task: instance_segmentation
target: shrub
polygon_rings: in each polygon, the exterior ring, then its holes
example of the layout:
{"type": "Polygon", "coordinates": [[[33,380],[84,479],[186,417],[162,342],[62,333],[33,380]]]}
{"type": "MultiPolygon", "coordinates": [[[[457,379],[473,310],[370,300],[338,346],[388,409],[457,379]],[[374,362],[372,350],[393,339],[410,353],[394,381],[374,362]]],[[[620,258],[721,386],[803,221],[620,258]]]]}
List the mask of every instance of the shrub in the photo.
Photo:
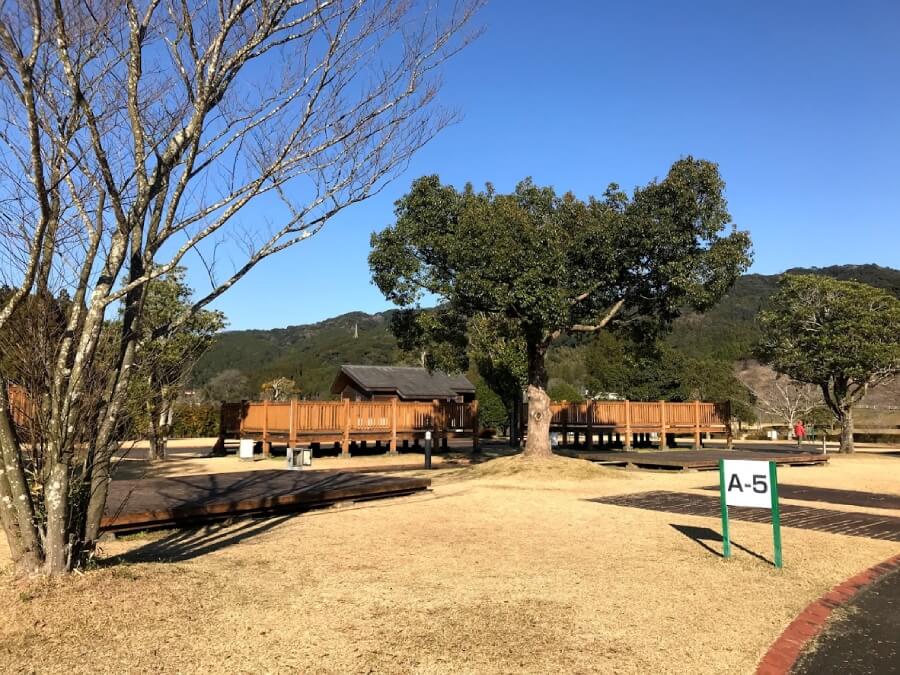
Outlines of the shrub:
{"type": "Polygon", "coordinates": [[[220,405],[216,404],[176,404],[173,416],[173,421],[171,433],[171,438],[209,437],[219,435],[220,405]]]}

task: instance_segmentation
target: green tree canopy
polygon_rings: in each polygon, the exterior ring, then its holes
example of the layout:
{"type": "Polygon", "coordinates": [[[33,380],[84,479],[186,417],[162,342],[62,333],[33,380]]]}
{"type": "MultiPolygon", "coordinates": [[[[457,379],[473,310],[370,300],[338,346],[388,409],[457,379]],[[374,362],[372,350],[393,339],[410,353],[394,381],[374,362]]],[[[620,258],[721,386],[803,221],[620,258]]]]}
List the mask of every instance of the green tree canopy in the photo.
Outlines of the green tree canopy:
{"type": "Polygon", "coordinates": [[[749,264],[749,235],[733,227],[723,194],[724,184],[714,163],[688,157],[673,164],[666,178],[635,190],[631,198],[612,184],[601,197],[581,201],[570,193],[560,196],[550,187],[539,187],[530,180],[522,181],[511,194],[500,194],[490,185],[478,193],[468,184],[461,192],[430,175],[414,182],[411,191],[396,203],[396,223],[373,236],[370,263],[374,281],[386,297],[403,307],[416,307],[425,295],[434,295],[451,311],[464,317],[484,315],[510,323],[526,348],[530,430],[525,454],[549,454],[549,404],[545,358],[550,343],[564,333],[598,332],[613,321],[643,335],[668,327],[685,307],[702,310],[714,305],[749,264]]]}
{"type": "Polygon", "coordinates": [[[551,382],[548,389],[548,395],[552,401],[566,401],[572,403],[579,403],[584,400],[584,396],[578,389],[568,382],[562,381],[551,382]]]}
{"type": "Polygon", "coordinates": [[[147,286],[136,359],[137,370],[129,384],[129,408],[133,425],[135,420],[148,430],[151,460],[165,458],[167,442],[173,419],[174,404],[180,394],[193,366],[214,341],[214,335],[225,326],[224,316],[220,311],[200,310],[174,330],[157,336],[160,327],[167,326],[192,306],[192,292],[185,282],[183,268],[177,268],[165,276],[156,279],[147,286]]]}
{"type": "Polygon", "coordinates": [[[886,291],[853,281],[840,281],[819,275],[785,275],[766,309],[759,314],[761,337],[757,352],[760,359],[793,379],[818,385],[827,404],[841,425],[841,451],[853,452],[853,407],[870,389],[900,373],[900,300],[886,291]]]}

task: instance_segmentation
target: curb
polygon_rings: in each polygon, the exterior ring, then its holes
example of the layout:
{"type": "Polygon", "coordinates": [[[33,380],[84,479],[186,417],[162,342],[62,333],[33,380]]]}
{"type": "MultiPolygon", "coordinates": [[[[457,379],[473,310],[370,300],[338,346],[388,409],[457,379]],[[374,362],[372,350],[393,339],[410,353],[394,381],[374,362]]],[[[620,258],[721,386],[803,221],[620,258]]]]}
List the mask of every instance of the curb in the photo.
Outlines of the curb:
{"type": "Polygon", "coordinates": [[[900,554],[891,558],[860,573],[843,582],[805,608],[792,622],[771,646],[757,667],[756,675],[783,675],[790,672],[806,645],[822,631],[833,610],[847,603],[861,590],[882,576],[900,567],[900,554]]]}

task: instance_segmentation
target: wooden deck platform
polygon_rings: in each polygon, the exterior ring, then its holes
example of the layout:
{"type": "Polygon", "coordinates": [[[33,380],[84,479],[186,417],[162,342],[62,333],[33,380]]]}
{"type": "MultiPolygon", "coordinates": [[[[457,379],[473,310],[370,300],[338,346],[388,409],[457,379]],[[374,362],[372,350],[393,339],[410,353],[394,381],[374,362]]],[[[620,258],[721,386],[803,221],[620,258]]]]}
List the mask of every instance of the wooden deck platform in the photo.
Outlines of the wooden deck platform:
{"type": "MultiPolygon", "coordinates": [[[[900,494],[879,493],[780,483],[778,489],[780,498],[843,505],[847,505],[900,511],[900,494]]],[[[717,485],[701,488],[710,491],[717,491],[721,488],[717,485]]]]}
{"type": "Polygon", "coordinates": [[[630,466],[647,469],[686,470],[716,470],[720,459],[732,459],[774,461],[779,465],[815,465],[827,463],[828,459],[825,455],[802,452],[777,452],[734,450],[721,449],[652,451],[638,452],[577,451],[561,449],[557,453],[567,456],[589,460],[601,464],[615,466],[630,466]]]}
{"type": "Polygon", "coordinates": [[[152,479],[115,481],[111,483],[102,525],[103,531],[125,531],[168,526],[181,526],[197,522],[265,512],[301,511],[347,501],[359,501],[407,495],[427,489],[430,485],[430,479],[338,471],[316,470],[297,471],[277,470],[262,470],[152,479]]]}

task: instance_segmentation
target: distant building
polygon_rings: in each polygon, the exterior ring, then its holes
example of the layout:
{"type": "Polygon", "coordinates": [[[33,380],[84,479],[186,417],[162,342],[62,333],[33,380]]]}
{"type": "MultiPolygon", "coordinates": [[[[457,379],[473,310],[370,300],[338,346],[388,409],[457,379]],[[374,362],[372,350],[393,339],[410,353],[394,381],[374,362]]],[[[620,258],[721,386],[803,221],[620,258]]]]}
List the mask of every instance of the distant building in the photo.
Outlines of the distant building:
{"type": "Polygon", "coordinates": [[[452,375],[439,371],[431,371],[418,367],[370,366],[343,365],[337,375],[331,387],[331,393],[352,400],[380,400],[396,398],[407,401],[430,401],[434,400],[468,402],[475,399],[475,387],[463,374],[452,375]]]}

